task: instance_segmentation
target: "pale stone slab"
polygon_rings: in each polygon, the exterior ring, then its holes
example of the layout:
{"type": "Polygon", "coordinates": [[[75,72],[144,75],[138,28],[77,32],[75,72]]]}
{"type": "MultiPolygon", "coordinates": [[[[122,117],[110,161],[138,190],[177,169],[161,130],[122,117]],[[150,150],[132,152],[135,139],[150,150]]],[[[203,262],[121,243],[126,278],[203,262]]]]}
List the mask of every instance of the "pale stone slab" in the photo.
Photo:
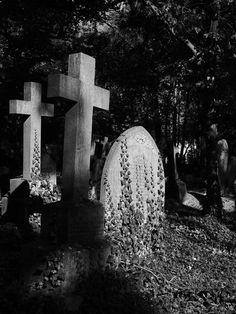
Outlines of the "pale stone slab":
{"type": "Polygon", "coordinates": [[[32,174],[36,175],[40,174],[41,154],[41,117],[43,116],[52,117],[54,114],[54,105],[41,103],[41,84],[33,82],[26,82],[24,85],[24,96],[25,100],[10,100],[10,114],[20,114],[29,115],[29,116],[24,123],[23,150],[23,179],[31,179],[32,174]]]}
{"type": "Polygon", "coordinates": [[[226,197],[222,197],[223,209],[227,212],[225,213],[230,213],[235,212],[236,208],[235,210],[235,201],[233,197],[228,196],[226,197]]]}
{"type": "Polygon", "coordinates": [[[65,122],[64,144],[62,182],[62,196],[63,200],[67,200],[79,202],[81,196],[88,198],[90,170],[90,157],[91,143],[92,125],[93,107],[109,110],[109,91],[101,88],[94,85],[95,75],[95,59],[82,53],[78,53],[69,55],[68,70],[68,76],[62,74],[49,76],[48,81],[48,97],[60,97],[77,103],[66,113],[65,122]]]}
{"type": "Polygon", "coordinates": [[[217,148],[218,152],[217,156],[218,160],[218,176],[221,190],[223,194],[225,193],[227,185],[227,177],[228,159],[228,145],[226,140],[224,139],[223,139],[217,142],[217,148]]]}
{"type": "Polygon", "coordinates": [[[197,198],[191,194],[189,193],[188,192],[185,196],[185,197],[182,203],[184,205],[195,209],[201,211],[203,208],[201,204],[197,198]]]}
{"type": "Polygon", "coordinates": [[[11,179],[10,182],[10,195],[16,191],[18,187],[19,188],[25,181],[25,179],[21,178],[13,178],[15,179],[11,179]]]}
{"type": "MultiPolygon", "coordinates": [[[[164,208],[165,186],[165,179],[161,155],[151,135],[142,127],[138,126],[130,129],[121,134],[112,147],[106,160],[102,175],[101,186],[100,200],[103,204],[105,208],[105,218],[108,219],[115,214],[117,216],[122,215],[122,211],[134,210],[143,214],[145,223],[150,219],[158,219],[158,215],[150,217],[150,207],[154,208],[155,212],[163,212],[164,208]]],[[[158,221],[155,223],[158,225],[158,221]]]]}

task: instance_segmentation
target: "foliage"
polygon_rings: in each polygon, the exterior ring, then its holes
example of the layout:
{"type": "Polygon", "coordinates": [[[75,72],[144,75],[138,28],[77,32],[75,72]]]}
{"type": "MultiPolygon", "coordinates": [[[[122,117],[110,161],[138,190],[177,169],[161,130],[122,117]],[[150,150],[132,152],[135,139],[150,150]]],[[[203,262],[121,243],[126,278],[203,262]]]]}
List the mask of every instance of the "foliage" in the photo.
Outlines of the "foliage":
{"type": "MultiPolygon", "coordinates": [[[[11,143],[20,138],[22,118],[8,118],[8,102],[10,98],[18,98],[22,90],[23,81],[35,80],[42,82],[46,88],[46,78],[49,73],[66,71],[66,62],[68,53],[82,51],[96,57],[97,69],[97,83],[111,90],[111,100],[110,113],[95,112],[94,133],[108,135],[111,140],[130,126],[143,125],[158,139],[162,136],[173,139],[175,143],[188,148],[200,148],[201,138],[209,122],[219,123],[220,137],[226,137],[231,147],[235,141],[235,94],[236,70],[235,1],[225,0],[216,2],[212,0],[201,3],[194,1],[181,2],[177,0],[159,1],[154,0],[120,1],[35,1],[20,0],[13,5],[13,1],[1,1],[0,63],[2,64],[1,77],[1,111],[5,117],[2,124],[1,135],[7,132],[11,143]]],[[[57,105],[58,114],[62,114],[60,108],[65,106],[63,102],[57,105]]],[[[63,127],[58,131],[63,134],[63,127]]],[[[48,134],[44,134],[47,141],[48,134]]],[[[181,155],[185,153],[183,148],[181,155]]]]}
{"type": "MultiPolygon", "coordinates": [[[[0,295],[1,305],[4,309],[4,313],[12,312],[12,298],[16,295],[15,306],[17,313],[32,313],[36,307],[39,313],[46,313],[46,308],[50,305],[50,312],[69,313],[68,304],[73,304],[77,306],[76,311],[83,313],[176,313],[228,313],[234,313],[236,309],[236,276],[236,235],[210,215],[204,218],[198,217],[181,217],[169,214],[164,227],[164,237],[158,248],[144,259],[136,260],[130,260],[125,257],[114,270],[114,265],[108,261],[106,270],[88,273],[89,262],[88,257],[93,259],[88,250],[86,254],[81,248],[62,247],[46,255],[44,259],[44,268],[37,263],[38,267],[31,285],[31,292],[21,286],[19,295],[19,286],[17,282],[13,283],[13,276],[10,281],[6,281],[0,295]],[[71,276],[75,273],[76,268],[79,275],[74,283],[71,276]],[[63,294],[61,288],[64,284],[67,292],[63,294]]],[[[19,254],[15,257],[14,237],[7,241],[11,243],[7,252],[1,249],[1,263],[6,256],[19,260],[19,254]]],[[[4,278],[16,269],[8,269],[8,272],[4,272],[4,278]]],[[[1,239],[6,238],[1,231],[1,239]]],[[[7,264],[1,264],[6,268],[7,264]]],[[[37,243],[34,249],[38,248],[37,243]]],[[[17,237],[17,247],[19,246],[17,237]]]]}
{"type": "Polygon", "coordinates": [[[183,4],[176,1],[159,2],[155,1],[127,1],[126,9],[118,13],[112,20],[112,26],[108,32],[99,35],[97,42],[88,37],[89,43],[93,42],[99,46],[98,59],[102,65],[101,74],[108,78],[110,87],[114,93],[113,97],[114,101],[111,111],[118,120],[117,125],[123,127],[124,120],[128,125],[142,124],[147,116],[150,121],[155,120],[162,125],[162,131],[166,137],[174,137],[174,142],[179,143],[198,141],[209,119],[220,124],[220,131],[225,130],[225,124],[227,120],[227,131],[224,132],[224,136],[232,140],[232,131],[235,112],[234,108],[235,98],[234,88],[235,82],[235,38],[235,19],[233,18],[235,10],[235,3],[231,1],[223,1],[216,15],[219,19],[217,33],[213,32],[212,26],[215,21],[213,1],[203,4],[190,1],[183,4]],[[226,67],[226,62],[230,63],[232,68],[226,67]]]}
{"type": "Polygon", "coordinates": [[[234,313],[235,309],[235,291],[236,293],[235,278],[236,238],[234,233],[229,231],[225,226],[219,224],[216,219],[210,216],[203,218],[178,218],[178,216],[174,216],[164,225],[164,238],[159,248],[150,256],[146,260],[138,261],[133,261],[128,265],[122,262],[120,265],[124,271],[135,279],[137,285],[142,293],[148,295],[154,304],[158,304],[168,313],[234,313]]]}
{"type": "Polygon", "coordinates": [[[60,187],[53,184],[46,178],[44,176],[38,175],[37,176],[33,176],[31,180],[29,181],[30,189],[30,196],[33,198],[37,198],[42,200],[42,202],[46,204],[49,203],[60,201],[61,197],[61,194],[60,187]]]}
{"type": "MultiPolygon", "coordinates": [[[[112,244],[112,251],[114,266],[118,266],[122,259],[126,263],[130,263],[130,260],[135,260],[144,259],[158,246],[162,239],[163,233],[163,229],[161,226],[164,216],[164,193],[162,190],[163,186],[158,189],[159,195],[154,189],[154,170],[150,165],[150,177],[147,176],[148,166],[144,163],[144,178],[145,186],[151,193],[148,199],[144,198],[141,184],[136,179],[135,186],[135,194],[132,190],[131,177],[128,148],[126,139],[121,140],[120,166],[121,194],[116,208],[113,203],[114,197],[111,193],[111,187],[106,176],[104,180],[107,196],[107,204],[105,214],[105,233],[110,237],[112,244]],[[133,197],[134,193],[136,198],[136,203],[133,197]]],[[[159,167],[158,176],[162,185],[164,178],[163,167],[159,167]]],[[[136,174],[139,171],[135,169],[136,174]]]]}

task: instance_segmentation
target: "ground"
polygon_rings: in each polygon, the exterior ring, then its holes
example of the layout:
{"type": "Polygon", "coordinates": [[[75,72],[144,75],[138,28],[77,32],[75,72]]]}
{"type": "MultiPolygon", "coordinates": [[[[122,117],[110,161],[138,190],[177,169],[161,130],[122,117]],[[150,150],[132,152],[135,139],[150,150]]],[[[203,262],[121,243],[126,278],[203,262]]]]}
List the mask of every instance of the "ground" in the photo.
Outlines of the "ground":
{"type": "Polygon", "coordinates": [[[47,313],[102,313],[169,313],[173,314],[192,313],[236,313],[236,232],[231,229],[233,216],[228,216],[222,223],[212,216],[202,216],[198,214],[176,206],[175,202],[169,202],[167,217],[164,223],[164,236],[162,242],[152,255],[146,257],[142,260],[133,259],[128,265],[121,261],[118,268],[114,269],[111,263],[105,267],[100,267],[99,271],[94,268],[89,271],[88,261],[87,257],[91,259],[91,251],[79,248],[61,247],[45,248],[37,242],[12,225],[1,226],[0,243],[1,247],[0,266],[1,279],[0,286],[0,313],[8,314],[47,313]],[[32,261],[43,261],[35,266],[35,273],[31,273],[31,281],[25,279],[29,284],[23,284],[22,277],[26,278],[25,273],[30,273],[30,268],[26,262],[26,256],[33,255],[29,252],[34,252],[35,257],[32,261]],[[73,272],[74,268],[80,269],[73,278],[73,272]],[[22,265],[25,265],[24,270],[24,277],[22,274],[22,265]]]}

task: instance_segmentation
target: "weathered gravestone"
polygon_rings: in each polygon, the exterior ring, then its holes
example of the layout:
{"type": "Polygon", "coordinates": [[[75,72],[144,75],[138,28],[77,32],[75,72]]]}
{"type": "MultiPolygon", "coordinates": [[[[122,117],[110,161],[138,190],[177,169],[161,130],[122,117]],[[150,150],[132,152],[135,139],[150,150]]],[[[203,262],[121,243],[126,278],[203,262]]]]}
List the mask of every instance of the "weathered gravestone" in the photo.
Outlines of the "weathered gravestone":
{"type": "Polygon", "coordinates": [[[60,97],[77,103],[66,113],[65,122],[64,144],[62,181],[63,187],[63,199],[71,199],[76,202],[81,196],[88,197],[88,193],[90,172],[90,157],[91,141],[92,127],[93,107],[109,110],[109,91],[94,85],[95,77],[95,59],[82,53],[78,53],[69,55],[68,68],[68,76],[62,74],[50,75],[48,79],[48,97],[60,97]]]}
{"type": "Polygon", "coordinates": [[[166,188],[167,195],[174,198],[181,203],[185,201],[187,195],[187,191],[186,184],[181,180],[180,180],[178,171],[177,166],[177,155],[179,152],[179,150],[171,141],[168,145],[168,159],[167,168],[168,166],[167,173],[168,179],[167,183],[166,188]]]}
{"type": "Polygon", "coordinates": [[[13,215],[17,222],[22,223],[27,221],[27,208],[29,200],[29,190],[27,181],[32,179],[32,177],[40,175],[41,171],[41,116],[53,117],[54,113],[54,104],[41,103],[41,84],[33,82],[26,82],[24,85],[24,96],[25,100],[10,100],[10,114],[23,114],[29,116],[24,123],[23,140],[23,178],[10,179],[9,217],[11,212],[12,212],[17,208],[17,213],[13,215]]]}
{"type": "Polygon", "coordinates": [[[217,141],[217,152],[218,170],[218,174],[219,182],[222,194],[225,194],[227,186],[227,177],[228,159],[228,145],[226,140],[224,139],[217,141]]]}
{"type": "Polygon", "coordinates": [[[100,187],[102,172],[105,161],[106,156],[109,148],[108,137],[104,137],[104,139],[102,140],[97,141],[95,146],[94,153],[91,164],[91,176],[90,180],[92,188],[92,194],[95,199],[99,200],[100,196],[100,187]]]}
{"type": "Polygon", "coordinates": [[[95,59],[82,53],[77,53],[69,55],[68,68],[68,76],[62,74],[54,75],[50,75],[48,79],[48,97],[64,98],[64,99],[75,102],[71,109],[66,113],[65,120],[64,146],[63,159],[62,184],[62,200],[65,204],[64,212],[61,219],[62,224],[61,229],[65,229],[67,224],[65,222],[68,217],[68,238],[70,242],[89,242],[96,238],[102,237],[103,233],[103,212],[102,207],[98,204],[93,204],[86,200],[88,198],[90,171],[90,156],[92,127],[93,107],[109,110],[109,91],[94,85],[95,79],[95,59]]]}
{"type": "Polygon", "coordinates": [[[46,104],[41,102],[41,84],[33,82],[26,82],[24,85],[24,96],[25,100],[10,100],[10,114],[20,114],[29,115],[29,116],[24,123],[23,151],[23,178],[28,180],[31,179],[31,175],[36,175],[40,174],[41,152],[41,116],[53,117],[54,113],[54,104],[46,104]]]}
{"type": "Polygon", "coordinates": [[[165,179],[161,155],[153,139],[143,127],[139,126],[130,129],[121,134],[112,147],[107,157],[104,167],[102,176],[100,200],[104,204],[105,210],[105,230],[111,233],[112,238],[116,240],[120,243],[120,250],[126,251],[126,254],[133,254],[142,255],[149,252],[152,248],[152,240],[158,235],[158,226],[164,215],[165,179]]]}

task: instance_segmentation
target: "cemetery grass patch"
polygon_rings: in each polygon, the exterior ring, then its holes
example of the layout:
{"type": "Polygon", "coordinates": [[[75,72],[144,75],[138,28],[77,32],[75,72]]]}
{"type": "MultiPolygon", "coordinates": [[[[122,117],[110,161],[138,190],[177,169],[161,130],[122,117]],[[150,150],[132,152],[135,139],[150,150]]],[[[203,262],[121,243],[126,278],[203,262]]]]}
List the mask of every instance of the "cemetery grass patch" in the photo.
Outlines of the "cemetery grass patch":
{"type": "MultiPolygon", "coordinates": [[[[4,288],[1,288],[1,305],[4,305],[4,313],[33,313],[37,308],[37,313],[57,313],[228,313],[235,313],[236,309],[236,234],[211,216],[204,217],[180,217],[176,214],[168,215],[166,221],[162,223],[164,231],[164,237],[153,254],[147,255],[145,259],[121,260],[118,265],[112,264],[112,258],[108,260],[108,264],[105,270],[95,271],[79,276],[69,294],[62,294],[59,287],[52,288],[49,293],[45,293],[45,289],[39,286],[34,292],[26,293],[22,286],[19,289],[19,283],[15,281],[10,284],[5,283],[4,288]],[[14,311],[12,305],[12,298],[15,302],[14,311]]],[[[9,260],[10,257],[18,259],[20,253],[19,246],[22,240],[14,228],[11,236],[10,230],[1,226],[1,268],[8,267],[7,272],[16,271],[4,263],[3,257],[5,249],[9,260]]],[[[54,261],[48,264],[54,268],[63,261],[60,257],[68,251],[68,246],[46,256],[49,261],[54,261]]],[[[65,272],[68,272],[71,266],[66,262],[65,272]]],[[[15,265],[13,260],[10,265],[15,265]]]]}

